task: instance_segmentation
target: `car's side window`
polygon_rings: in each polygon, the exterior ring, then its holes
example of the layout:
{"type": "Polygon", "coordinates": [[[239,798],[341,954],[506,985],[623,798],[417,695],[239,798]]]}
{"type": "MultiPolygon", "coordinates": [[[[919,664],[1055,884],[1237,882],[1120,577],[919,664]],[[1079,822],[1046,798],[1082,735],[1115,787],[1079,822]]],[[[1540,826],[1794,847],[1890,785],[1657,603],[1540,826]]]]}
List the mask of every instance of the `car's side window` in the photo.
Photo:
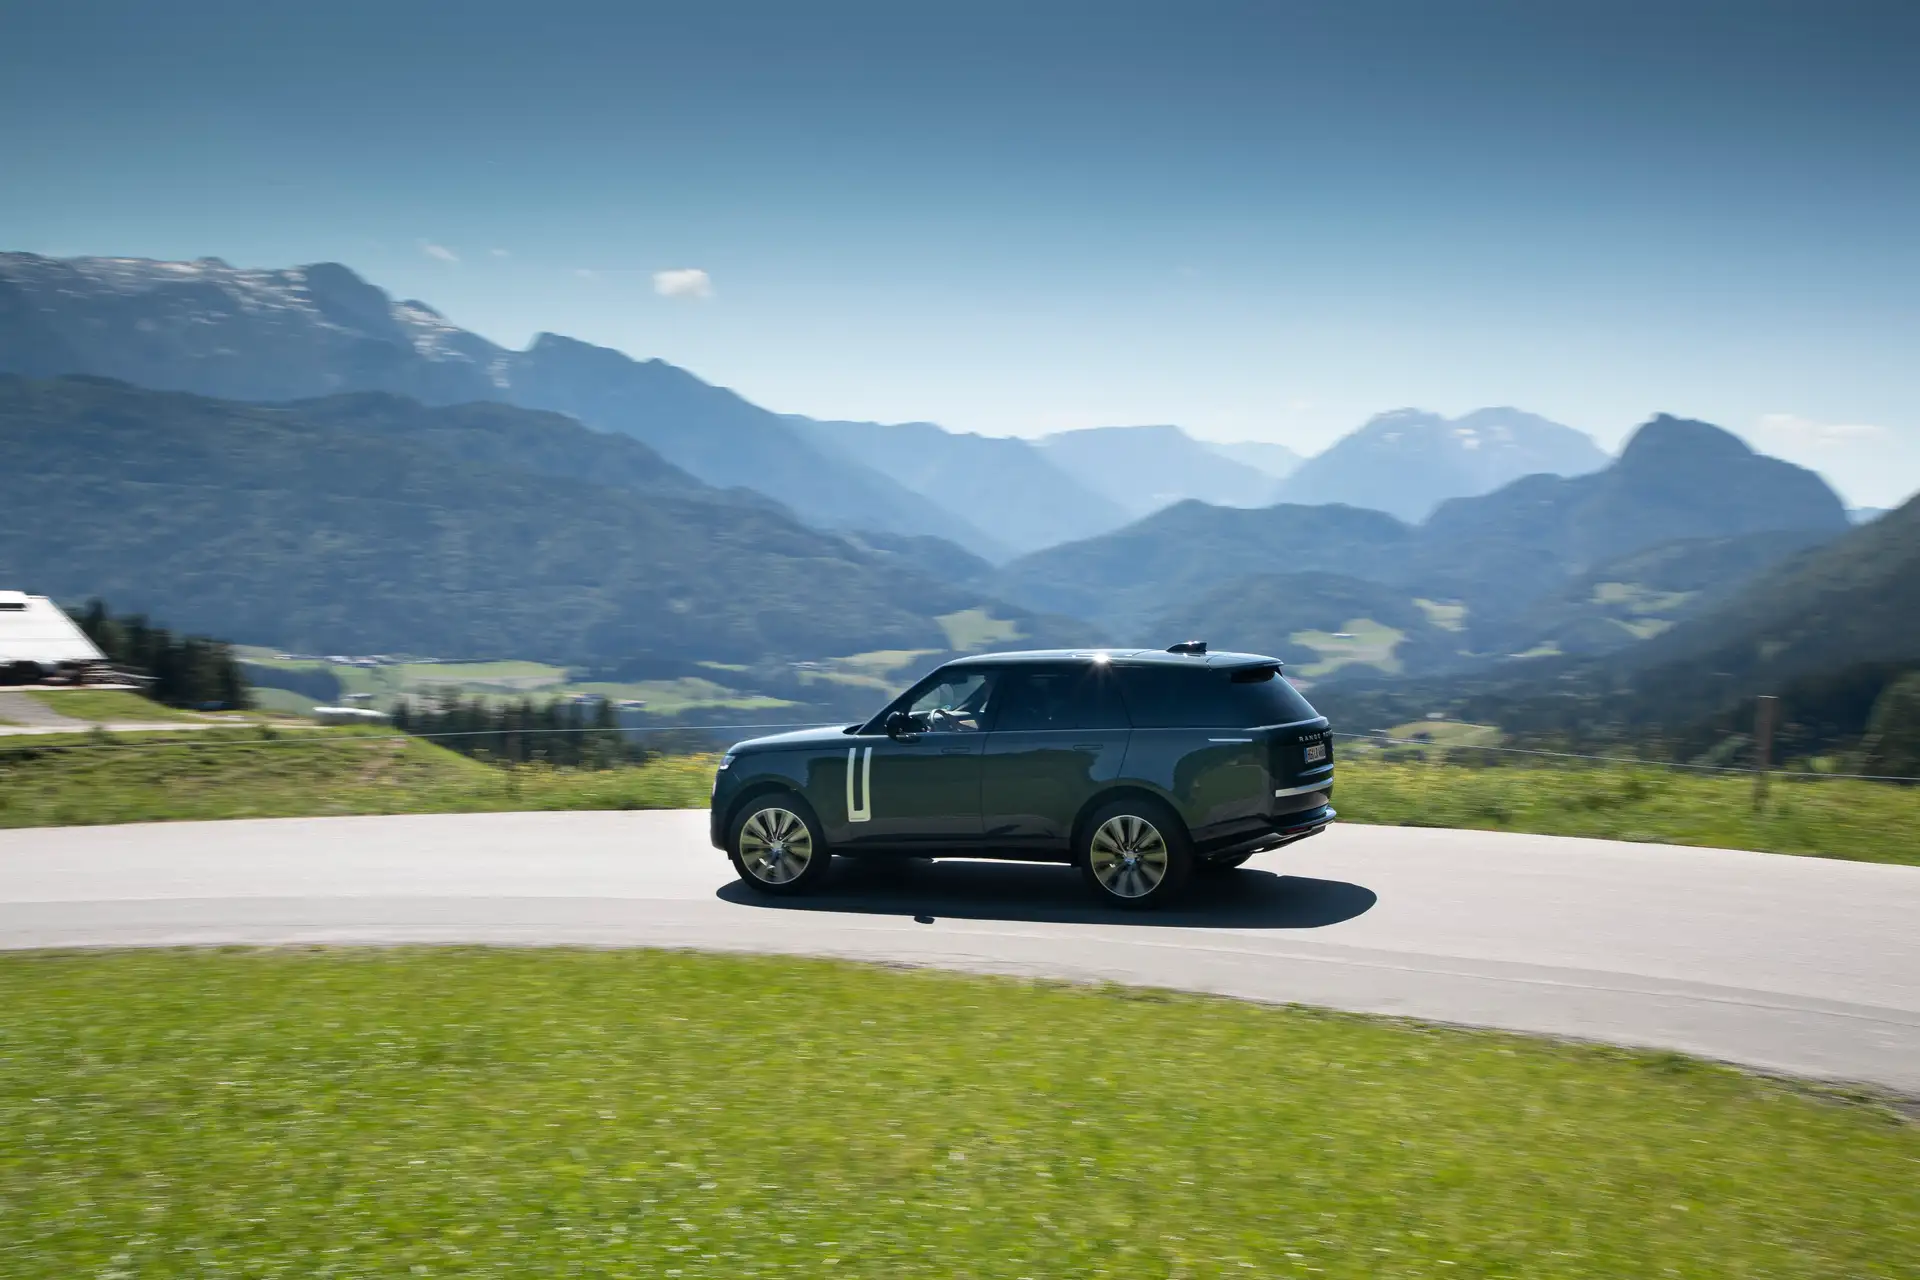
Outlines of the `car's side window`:
{"type": "Polygon", "coordinates": [[[1225,677],[1209,681],[1209,672],[1204,668],[1179,668],[1157,665],[1127,669],[1122,673],[1125,696],[1134,726],[1140,728],[1171,728],[1233,724],[1237,722],[1225,714],[1224,699],[1212,696],[1216,682],[1224,693],[1225,677]]]}
{"type": "Polygon", "coordinates": [[[998,709],[993,728],[997,731],[1064,730],[1126,728],[1129,723],[1111,672],[1097,665],[1077,668],[1033,668],[1010,671],[1002,682],[997,698],[998,709]]]}
{"type": "Polygon", "coordinates": [[[1019,731],[1061,729],[1069,727],[1068,672],[1056,669],[1029,668],[1010,671],[1003,681],[994,727],[995,731],[1019,731]]]}
{"type": "Polygon", "coordinates": [[[957,672],[941,678],[915,696],[906,709],[917,732],[978,732],[984,726],[995,684],[994,672],[975,669],[957,672]]]}
{"type": "Polygon", "coordinates": [[[1070,689],[1070,713],[1074,729],[1124,729],[1130,726],[1128,711],[1122,696],[1117,673],[1108,665],[1095,663],[1078,674],[1070,689]]]}

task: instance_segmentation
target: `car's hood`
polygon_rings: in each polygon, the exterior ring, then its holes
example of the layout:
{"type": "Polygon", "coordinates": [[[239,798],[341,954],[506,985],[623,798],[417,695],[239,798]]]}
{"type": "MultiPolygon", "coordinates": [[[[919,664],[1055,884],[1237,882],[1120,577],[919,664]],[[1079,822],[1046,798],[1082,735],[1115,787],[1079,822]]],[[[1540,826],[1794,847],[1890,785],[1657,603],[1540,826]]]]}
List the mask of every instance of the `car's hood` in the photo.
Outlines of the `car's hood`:
{"type": "Polygon", "coordinates": [[[846,724],[796,730],[740,741],[728,749],[731,754],[816,745],[832,745],[846,741],[846,724]]]}

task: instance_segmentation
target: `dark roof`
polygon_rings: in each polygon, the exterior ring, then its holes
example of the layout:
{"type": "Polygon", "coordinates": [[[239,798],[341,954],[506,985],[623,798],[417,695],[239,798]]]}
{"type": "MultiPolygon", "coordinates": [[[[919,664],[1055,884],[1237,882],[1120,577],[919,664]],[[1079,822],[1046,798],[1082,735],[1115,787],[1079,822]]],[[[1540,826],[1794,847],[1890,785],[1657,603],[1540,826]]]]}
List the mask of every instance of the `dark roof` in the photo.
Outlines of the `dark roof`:
{"type": "Polygon", "coordinates": [[[1158,665],[1233,668],[1255,665],[1281,665],[1281,660],[1272,656],[1234,652],[1213,652],[1202,655],[1175,654],[1153,649],[1113,648],[1087,648],[1083,649],[1057,649],[975,654],[956,659],[950,665],[1006,664],[1088,662],[1101,658],[1119,665],[1158,665]]]}

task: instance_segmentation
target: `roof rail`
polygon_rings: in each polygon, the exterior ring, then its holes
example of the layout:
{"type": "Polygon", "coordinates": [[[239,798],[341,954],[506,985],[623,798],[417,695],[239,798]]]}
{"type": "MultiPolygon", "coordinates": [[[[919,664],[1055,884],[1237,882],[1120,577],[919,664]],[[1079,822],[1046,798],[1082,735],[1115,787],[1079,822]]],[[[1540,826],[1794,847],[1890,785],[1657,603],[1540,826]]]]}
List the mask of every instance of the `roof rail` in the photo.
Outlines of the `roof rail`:
{"type": "Polygon", "coordinates": [[[1177,643],[1168,647],[1166,651],[1175,654],[1202,655],[1207,654],[1207,642],[1200,640],[1190,640],[1177,643]]]}

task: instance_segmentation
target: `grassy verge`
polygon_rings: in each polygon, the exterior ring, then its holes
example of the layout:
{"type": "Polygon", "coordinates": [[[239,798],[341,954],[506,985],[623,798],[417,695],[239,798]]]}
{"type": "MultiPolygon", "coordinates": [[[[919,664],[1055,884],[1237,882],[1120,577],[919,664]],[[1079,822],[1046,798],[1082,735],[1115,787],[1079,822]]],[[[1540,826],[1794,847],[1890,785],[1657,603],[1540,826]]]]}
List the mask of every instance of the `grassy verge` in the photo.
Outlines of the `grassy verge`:
{"type": "Polygon", "coordinates": [[[1343,822],[1500,830],[1767,851],[1920,866],[1920,788],[1846,780],[1796,780],[1776,774],[1763,809],[1754,810],[1750,776],[1689,774],[1656,768],[1604,767],[1489,767],[1347,758],[1339,764],[1336,804],[1343,822]]]}
{"type": "Polygon", "coordinates": [[[637,809],[704,805],[709,794],[713,761],[704,757],[665,758],[640,767],[597,772],[527,767],[505,769],[480,763],[424,741],[352,728],[331,730],[208,729],[168,739],[165,734],[68,736],[0,739],[0,827],[259,817],[566,809],[637,809]]]}
{"type": "Polygon", "coordinates": [[[1920,1248],[1920,1130],[1888,1112],[1681,1059],[1211,1000],[795,961],[638,952],[391,951],[13,956],[0,969],[0,1273],[23,1279],[107,1274],[873,1276],[1912,1276],[1920,1248]]]}
{"type": "MultiPolygon", "coordinates": [[[[480,763],[420,740],[396,739],[386,730],[350,729],[212,729],[177,735],[67,736],[0,739],[0,827],[142,821],[381,813],[689,807],[706,805],[714,764],[709,756],[666,757],[641,767],[595,772],[530,767],[508,770],[480,763]]],[[[1339,766],[1338,806],[1343,822],[1503,830],[1747,849],[1920,865],[1920,789],[1838,780],[1776,780],[1763,810],[1753,810],[1751,779],[1628,768],[1479,767],[1348,757],[1339,766]]]]}
{"type": "Polygon", "coordinates": [[[126,690],[71,689],[56,691],[27,691],[27,695],[53,711],[75,719],[101,723],[130,722],[198,722],[205,717],[167,706],[126,690]]]}

